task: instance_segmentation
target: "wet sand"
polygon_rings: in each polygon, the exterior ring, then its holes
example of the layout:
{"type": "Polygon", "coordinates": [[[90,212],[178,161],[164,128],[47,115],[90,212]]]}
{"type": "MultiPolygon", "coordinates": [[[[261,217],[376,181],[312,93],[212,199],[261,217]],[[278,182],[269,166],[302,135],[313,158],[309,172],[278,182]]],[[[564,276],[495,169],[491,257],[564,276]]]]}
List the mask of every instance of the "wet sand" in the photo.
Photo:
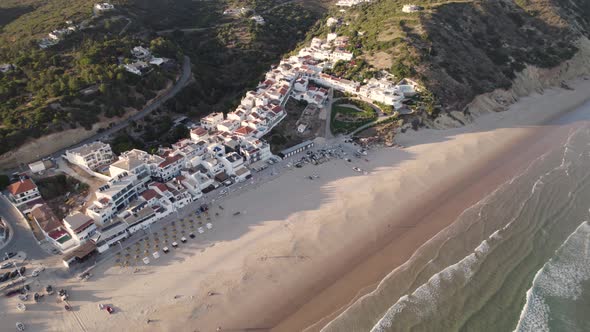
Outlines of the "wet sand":
{"type": "MultiPolygon", "coordinates": [[[[331,282],[326,281],[328,286],[316,294],[309,296],[310,300],[301,304],[297,310],[279,321],[272,330],[277,331],[318,331],[360,297],[374,290],[383,278],[407,261],[426,242],[453,222],[462,212],[488,195],[499,186],[524,170],[530,163],[541,155],[556,142],[563,142],[570,131],[565,127],[548,124],[544,126],[534,126],[521,129],[506,141],[499,145],[497,150],[487,155],[482,155],[482,159],[471,165],[470,170],[458,176],[447,178],[410,208],[391,218],[390,231],[380,238],[373,239],[370,247],[356,249],[357,256],[344,261],[340,271],[348,271],[342,274],[334,273],[340,277],[331,282]]],[[[586,99],[581,96],[565,108],[543,118],[542,122],[550,123],[564,113],[579,106],[586,99]]],[[[524,99],[517,107],[522,107],[527,104],[532,107],[542,104],[543,95],[524,99]]],[[[412,144],[411,138],[406,144],[412,144]]],[[[400,143],[405,144],[402,137],[400,143]]]]}
{"type": "Polygon", "coordinates": [[[25,320],[31,331],[60,331],[81,328],[88,331],[123,330],[152,331],[215,331],[220,325],[223,331],[266,330],[299,331],[320,321],[312,330],[317,330],[357,296],[370,290],[386,275],[409,259],[418,248],[446,227],[464,210],[515,174],[566,132],[554,126],[536,126],[580,104],[587,99],[590,81],[580,81],[574,84],[576,91],[557,89],[523,99],[508,112],[487,114],[465,127],[447,130],[424,130],[399,135],[398,142],[408,148],[372,151],[368,157],[371,162],[334,160],[316,167],[308,166],[285,173],[276,179],[242,194],[228,198],[222,203],[225,208],[213,221],[214,229],[136,272],[115,267],[113,262],[102,264],[95,270],[93,279],[84,283],[74,280],[63,286],[71,288],[74,316],[51,302],[20,314],[12,302],[0,303],[3,321],[11,325],[18,319],[25,320]],[[97,302],[114,304],[118,314],[107,316],[97,313],[97,302]],[[355,165],[371,171],[369,175],[360,175],[351,169],[355,165]],[[306,177],[318,173],[319,179],[311,181],[306,177]],[[232,211],[244,211],[240,216],[233,216],[232,211]],[[146,325],[147,318],[154,322],[146,325]]]}

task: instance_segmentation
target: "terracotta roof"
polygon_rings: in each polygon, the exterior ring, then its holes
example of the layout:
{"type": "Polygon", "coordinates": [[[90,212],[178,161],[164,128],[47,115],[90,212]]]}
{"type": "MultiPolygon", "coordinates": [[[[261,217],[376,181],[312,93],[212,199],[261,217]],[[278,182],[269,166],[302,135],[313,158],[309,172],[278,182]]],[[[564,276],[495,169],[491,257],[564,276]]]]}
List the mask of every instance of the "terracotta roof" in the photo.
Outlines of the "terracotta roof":
{"type": "Polygon", "coordinates": [[[141,196],[147,201],[148,201],[157,196],[158,196],[158,194],[155,190],[151,189],[147,189],[147,190],[141,193],[141,196]]]}
{"type": "Polygon", "coordinates": [[[239,128],[234,132],[237,134],[243,135],[247,135],[254,131],[254,129],[250,127],[246,126],[243,126],[239,128]]]}
{"type": "Polygon", "coordinates": [[[59,228],[61,229],[57,229],[48,233],[48,236],[55,240],[57,240],[63,236],[66,235],[70,234],[69,233],[63,229],[59,228]]]}
{"type": "Polygon", "coordinates": [[[208,132],[205,128],[201,127],[198,127],[191,130],[191,133],[193,133],[199,136],[203,136],[207,134],[208,132]]]}
{"type": "Polygon", "coordinates": [[[55,215],[51,209],[47,204],[43,204],[34,208],[31,212],[31,214],[36,221],[39,225],[39,226],[44,232],[48,233],[61,226],[63,226],[59,220],[55,215]]]}
{"type": "Polygon", "coordinates": [[[31,179],[26,179],[14,183],[7,187],[7,190],[13,195],[15,195],[23,193],[34,189],[38,187],[34,183],[31,179]]]}
{"type": "Polygon", "coordinates": [[[164,184],[160,182],[155,182],[150,185],[152,185],[159,189],[162,192],[168,191],[169,190],[167,186],[164,184]]]}
{"type": "Polygon", "coordinates": [[[74,258],[82,259],[96,250],[96,246],[94,242],[92,241],[87,241],[75,249],[70,252],[69,252],[63,256],[63,261],[68,262],[69,262],[74,258]]]}
{"type": "Polygon", "coordinates": [[[104,205],[108,204],[109,203],[109,199],[106,197],[102,197],[104,198],[99,199],[99,202],[104,205]]]}
{"type": "Polygon", "coordinates": [[[183,158],[183,156],[181,155],[177,155],[170,157],[166,157],[166,159],[158,165],[158,167],[163,168],[169,165],[174,163],[183,158]]]}
{"type": "Polygon", "coordinates": [[[277,105],[277,106],[272,107],[271,110],[273,113],[277,114],[283,111],[283,108],[282,107],[277,105]]]}

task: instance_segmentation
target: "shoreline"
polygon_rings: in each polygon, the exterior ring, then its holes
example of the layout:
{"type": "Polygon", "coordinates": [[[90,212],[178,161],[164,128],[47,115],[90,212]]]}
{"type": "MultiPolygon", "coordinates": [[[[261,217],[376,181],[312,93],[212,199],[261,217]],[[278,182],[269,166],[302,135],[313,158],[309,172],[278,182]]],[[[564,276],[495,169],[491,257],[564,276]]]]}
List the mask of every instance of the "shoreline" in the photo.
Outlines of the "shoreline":
{"type": "MultiPolygon", "coordinates": [[[[396,270],[404,267],[407,262],[416,256],[416,251],[420,249],[448,226],[452,224],[461,213],[483,199],[501,185],[527,167],[530,162],[543,153],[545,144],[549,142],[552,136],[542,136],[547,132],[545,126],[552,127],[551,122],[589,102],[589,96],[547,117],[535,128],[514,139],[511,146],[503,146],[491,156],[479,162],[474,173],[463,176],[458,184],[452,177],[446,180],[449,190],[441,194],[454,196],[447,200],[430,201],[424,206],[417,206],[414,212],[409,212],[404,218],[413,214],[417,221],[413,229],[401,234],[396,234],[392,231],[389,236],[382,240],[381,247],[369,254],[361,253],[358,260],[367,259],[357,264],[349,271],[303,305],[281,320],[273,327],[271,331],[318,331],[361,298],[377,289],[381,281],[396,270]],[[436,228],[438,233],[429,228],[428,218],[436,218],[441,220],[436,228]],[[328,312],[328,307],[338,308],[319,318],[318,312],[328,312]],[[416,234],[424,231],[420,236],[423,241],[415,245],[416,234]],[[405,257],[392,260],[390,256],[392,252],[405,257]],[[533,149],[522,150],[523,146],[533,146],[533,149]],[[350,298],[347,302],[334,299],[350,298]],[[432,204],[440,206],[439,208],[432,208],[432,204]],[[467,188],[463,193],[455,192],[467,188]],[[423,208],[429,208],[428,212],[423,212],[423,208]],[[514,157],[514,160],[505,160],[509,157],[514,157]],[[453,187],[462,189],[453,190],[453,187]],[[392,241],[404,241],[396,243],[392,241]]],[[[524,102],[536,98],[543,98],[543,94],[524,98],[524,102]]],[[[564,131],[559,135],[566,136],[564,131]]]]}
{"type": "Polygon", "coordinates": [[[426,243],[451,224],[455,217],[507,179],[563,132],[552,125],[540,126],[535,125],[559,116],[587,100],[590,82],[579,80],[575,85],[577,90],[547,89],[545,94],[524,98],[509,111],[484,115],[468,126],[445,130],[422,130],[401,135],[397,139],[406,149],[384,148],[369,152],[369,162],[357,158],[351,163],[337,159],[321,165],[289,170],[277,177],[239,193],[211,203],[212,230],[146,265],[140,263],[132,268],[115,267],[114,256],[96,268],[89,282],[49,280],[50,284],[67,288],[72,295],[70,303],[74,311],[68,314],[57,304],[47,301],[22,313],[15,310],[13,300],[0,302],[0,317],[9,324],[21,319],[30,331],[58,331],[80,329],[90,331],[130,329],[144,331],[215,331],[219,325],[225,331],[263,330],[298,331],[322,321],[306,331],[316,331],[359,297],[369,292],[396,267],[403,266],[426,243]],[[116,307],[115,315],[97,314],[96,303],[107,303],[116,307]],[[353,165],[369,170],[369,175],[360,175],[352,170],[353,165]],[[307,179],[312,173],[321,176],[316,180],[307,179]],[[217,204],[223,204],[226,210],[217,210],[217,204]],[[243,211],[235,217],[233,211],[243,211]]]}

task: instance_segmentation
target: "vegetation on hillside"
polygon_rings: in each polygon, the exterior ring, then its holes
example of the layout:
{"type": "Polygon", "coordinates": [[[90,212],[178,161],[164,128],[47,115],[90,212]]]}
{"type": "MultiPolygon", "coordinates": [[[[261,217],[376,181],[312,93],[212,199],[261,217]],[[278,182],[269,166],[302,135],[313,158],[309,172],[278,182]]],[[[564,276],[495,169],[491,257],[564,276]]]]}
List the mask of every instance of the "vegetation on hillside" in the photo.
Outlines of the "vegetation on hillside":
{"type": "Polygon", "coordinates": [[[377,119],[377,114],[373,107],[367,103],[356,99],[341,99],[334,103],[333,102],[331,113],[331,126],[330,128],[333,134],[339,134],[341,133],[346,134],[351,132],[360,127],[377,119]]]}
{"type": "MultiPolygon", "coordinates": [[[[476,95],[496,89],[509,87],[516,72],[523,70],[528,64],[545,68],[552,67],[573,56],[577,50],[575,40],[582,34],[588,35],[590,31],[590,3],[583,0],[559,1],[541,0],[480,1],[420,0],[411,2],[425,9],[416,13],[402,13],[402,7],[408,1],[396,0],[377,0],[340,12],[337,8],[330,12],[330,16],[340,19],[341,25],[329,27],[323,22],[319,23],[310,34],[309,39],[313,36],[325,36],[329,31],[350,37],[349,50],[375,68],[387,70],[398,78],[409,77],[421,81],[427,89],[427,100],[421,102],[428,113],[433,114],[438,103],[446,110],[462,110],[476,95]]],[[[348,68],[358,67],[342,63],[334,68],[335,73],[347,77],[365,78],[372,72],[368,70],[359,75],[348,68]]],[[[362,60],[355,60],[359,65],[362,60]]]]}
{"type": "Polygon", "coordinates": [[[193,65],[193,72],[197,80],[186,88],[175,98],[166,104],[172,111],[198,117],[216,111],[227,112],[234,108],[247,90],[255,88],[272,64],[276,64],[284,54],[289,51],[306,36],[307,30],[321,17],[319,13],[297,4],[286,4],[269,11],[265,16],[266,25],[257,25],[251,20],[241,20],[209,30],[187,33],[175,33],[172,38],[191,58],[193,65]]]}
{"type": "MultiPolygon", "coordinates": [[[[0,76],[0,154],[17,147],[28,139],[79,126],[89,129],[97,121],[123,115],[133,108],[139,109],[173,78],[176,73],[157,69],[141,78],[125,71],[120,65],[129,60],[131,47],[138,45],[149,46],[156,55],[179,60],[183,53],[191,56],[195,81],[176,98],[167,103],[165,110],[197,117],[215,110],[227,111],[237,103],[246,89],[255,87],[258,81],[273,63],[305,37],[307,30],[322,14],[322,7],[307,7],[281,0],[252,0],[246,1],[228,0],[208,2],[187,0],[123,0],[109,1],[116,6],[115,12],[93,16],[92,7],[96,1],[78,0],[5,0],[0,6],[0,42],[0,63],[16,64],[17,69],[0,76]],[[58,44],[47,49],[39,49],[38,41],[54,29],[67,27],[69,21],[86,27],[69,35],[58,44]],[[223,14],[223,9],[244,6],[251,8],[251,13],[263,14],[266,25],[256,25],[247,15],[238,17],[223,14]],[[204,28],[184,33],[173,29],[204,28]]],[[[149,130],[139,135],[137,126],[129,133],[135,142],[167,144],[170,137],[149,130]]]]}

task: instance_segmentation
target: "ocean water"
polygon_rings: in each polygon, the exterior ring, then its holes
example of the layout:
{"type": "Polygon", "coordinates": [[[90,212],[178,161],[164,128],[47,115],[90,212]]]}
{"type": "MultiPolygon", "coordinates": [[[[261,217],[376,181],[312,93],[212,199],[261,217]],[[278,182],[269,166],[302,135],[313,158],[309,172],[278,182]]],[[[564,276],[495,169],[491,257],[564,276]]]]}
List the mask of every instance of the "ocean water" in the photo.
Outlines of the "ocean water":
{"type": "Polygon", "coordinates": [[[579,110],[556,122],[568,130],[567,139],[550,147],[523,172],[504,184],[484,199],[464,212],[453,224],[423,246],[409,261],[389,274],[380,284],[376,290],[360,299],[321,330],[324,331],[568,331],[590,331],[590,222],[590,127],[587,121],[590,116],[590,106],[586,105],[579,110]]]}

